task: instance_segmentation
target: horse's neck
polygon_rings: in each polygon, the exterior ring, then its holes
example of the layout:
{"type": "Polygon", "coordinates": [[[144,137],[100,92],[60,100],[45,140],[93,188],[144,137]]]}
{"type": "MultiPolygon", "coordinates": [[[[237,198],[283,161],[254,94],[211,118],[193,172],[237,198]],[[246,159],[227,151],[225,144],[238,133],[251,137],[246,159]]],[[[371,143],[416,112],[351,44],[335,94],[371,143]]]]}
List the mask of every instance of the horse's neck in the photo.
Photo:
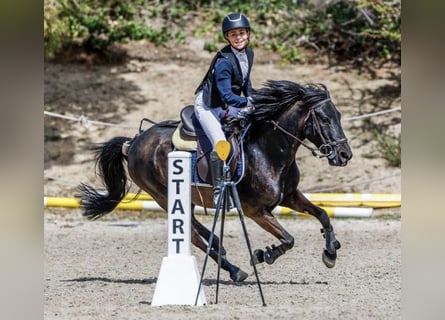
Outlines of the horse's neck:
{"type": "Polygon", "coordinates": [[[278,152],[284,158],[294,159],[300,143],[297,139],[302,139],[302,135],[304,123],[304,115],[299,115],[296,109],[292,110],[288,110],[274,120],[275,124],[269,121],[260,127],[257,133],[263,137],[262,143],[259,147],[264,150],[265,153],[278,152]]]}
{"type": "Polygon", "coordinates": [[[304,125],[304,121],[306,114],[299,112],[299,106],[293,106],[284,112],[277,118],[276,122],[283,130],[274,127],[273,130],[277,132],[277,135],[281,135],[285,137],[289,142],[289,153],[291,153],[294,157],[301,143],[299,140],[302,140],[303,136],[304,125]]]}

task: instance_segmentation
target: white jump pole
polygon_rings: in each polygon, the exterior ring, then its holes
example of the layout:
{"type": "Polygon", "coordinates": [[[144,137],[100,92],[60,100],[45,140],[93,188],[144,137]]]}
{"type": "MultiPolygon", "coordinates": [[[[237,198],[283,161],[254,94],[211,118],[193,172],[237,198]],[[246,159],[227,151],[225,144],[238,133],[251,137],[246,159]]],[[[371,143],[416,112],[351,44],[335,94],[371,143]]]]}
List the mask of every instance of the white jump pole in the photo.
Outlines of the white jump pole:
{"type": "MultiPolygon", "coordinates": [[[[168,256],[163,258],[161,267],[157,281],[155,290],[151,305],[153,306],[166,305],[195,305],[196,296],[199,288],[200,276],[195,257],[191,255],[191,153],[182,151],[174,151],[169,153],[168,158],[168,256]]],[[[201,287],[199,298],[198,296],[197,305],[206,305],[206,300],[204,292],[201,287]]]]}

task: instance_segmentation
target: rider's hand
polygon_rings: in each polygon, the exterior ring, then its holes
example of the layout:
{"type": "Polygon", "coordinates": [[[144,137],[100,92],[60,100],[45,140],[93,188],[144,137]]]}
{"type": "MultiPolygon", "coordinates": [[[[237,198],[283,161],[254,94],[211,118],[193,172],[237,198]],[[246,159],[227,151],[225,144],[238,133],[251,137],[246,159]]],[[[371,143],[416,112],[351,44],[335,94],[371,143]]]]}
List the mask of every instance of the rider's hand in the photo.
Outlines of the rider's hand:
{"type": "Polygon", "coordinates": [[[253,106],[253,101],[252,97],[247,97],[247,106],[239,109],[238,116],[242,117],[246,117],[250,115],[255,109],[254,104],[253,106]]]}
{"type": "Polygon", "coordinates": [[[240,108],[238,112],[237,117],[243,118],[247,118],[255,109],[252,105],[252,107],[245,106],[247,107],[240,108]]]}

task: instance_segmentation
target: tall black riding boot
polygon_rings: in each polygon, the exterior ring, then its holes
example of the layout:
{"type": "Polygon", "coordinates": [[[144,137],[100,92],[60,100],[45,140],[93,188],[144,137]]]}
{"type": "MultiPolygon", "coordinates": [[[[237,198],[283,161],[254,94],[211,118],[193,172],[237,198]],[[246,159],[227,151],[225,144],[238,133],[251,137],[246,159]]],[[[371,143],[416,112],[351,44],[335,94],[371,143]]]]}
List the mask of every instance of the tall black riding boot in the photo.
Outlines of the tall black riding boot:
{"type": "Polygon", "coordinates": [[[223,162],[218,156],[216,152],[217,151],[212,151],[210,155],[210,168],[212,179],[214,197],[213,201],[216,208],[217,203],[221,190],[221,184],[223,181],[223,162]]]}

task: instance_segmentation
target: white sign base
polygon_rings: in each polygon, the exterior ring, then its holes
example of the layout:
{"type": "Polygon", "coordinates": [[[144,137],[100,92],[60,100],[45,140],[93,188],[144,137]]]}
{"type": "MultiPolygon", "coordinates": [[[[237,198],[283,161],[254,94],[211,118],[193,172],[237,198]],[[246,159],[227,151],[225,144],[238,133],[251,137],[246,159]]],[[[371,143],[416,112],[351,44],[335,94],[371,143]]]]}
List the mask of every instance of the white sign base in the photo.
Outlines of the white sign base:
{"type": "MultiPolygon", "coordinates": [[[[200,279],[196,260],[194,256],[178,255],[168,256],[163,258],[161,267],[156,285],[155,293],[153,297],[151,305],[153,306],[168,305],[195,305],[195,302],[198,291],[200,279]]],[[[206,305],[206,299],[204,293],[201,287],[196,306],[206,305]]]]}

